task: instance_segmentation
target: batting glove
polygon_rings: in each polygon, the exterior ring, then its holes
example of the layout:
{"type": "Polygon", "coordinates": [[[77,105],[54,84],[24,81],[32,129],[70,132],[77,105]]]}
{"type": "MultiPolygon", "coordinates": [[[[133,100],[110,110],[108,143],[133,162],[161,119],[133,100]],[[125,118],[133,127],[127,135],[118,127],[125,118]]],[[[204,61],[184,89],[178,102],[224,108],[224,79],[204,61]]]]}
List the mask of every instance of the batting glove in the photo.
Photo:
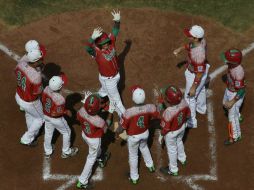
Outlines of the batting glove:
{"type": "Polygon", "coordinates": [[[85,94],[85,98],[82,100],[80,101],[83,103],[85,103],[86,99],[91,95],[92,95],[92,92],[88,91],[87,91],[83,94],[85,94]]]}
{"type": "Polygon", "coordinates": [[[160,133],[158,140],[159,144],[162,145],[163,141],[163,137],[160,133]]]}
{"type": "Polygon", "coordinates": [[[94,40],[101,36],[102,34],[103,29],[100,27],[96,28],[95,28],[92,34],[91,38],[94,40]]]}
{"type": "Polygon", "coordinates": [[[118,22],[120,22],[120,11],[116,10],[118,11],[113,10],[111,13],[113,17],[113,21],[118,22]]]}

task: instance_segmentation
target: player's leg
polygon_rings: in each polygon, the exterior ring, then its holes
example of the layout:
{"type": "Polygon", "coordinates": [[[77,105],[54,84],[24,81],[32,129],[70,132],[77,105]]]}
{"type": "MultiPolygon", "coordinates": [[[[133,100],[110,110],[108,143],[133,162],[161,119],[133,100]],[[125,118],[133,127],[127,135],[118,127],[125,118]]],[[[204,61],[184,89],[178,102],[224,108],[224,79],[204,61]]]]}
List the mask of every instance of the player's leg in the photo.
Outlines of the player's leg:
{"type": "Polygon", "coordinates": [[[106,89],[110,102],[110,108],[108,109],[111,109],[111,107],[114,107],[115,111],[118,113],[119,117],[125,112],[125,109],[122,103],[121,98],[119,93],[118,88],[117,86],[120,79],[120,75],[119,74],[114,77],[115,78],[107,79],[103,79],[103,78],[100,80],[103,87],[104,85],[104,89],[106,89]]]}
{"type": "Polygon", "coordinates": [[[129,136],[127,141],[128,145],[129,159],[130,171],[130,175],[131,181],[135,184],[136,184],[139,178],[138,169],[138,153],[139,141],[139,137],[138,139],[136,134],[134,138],[134,136],[129,136]]]}
{"type": "Polygon", "coordinates": [[[177,140],[176,138],[177,144],[177,152],[178,159],[184,166],[186,163],[186,155],[184,149],[184,145],[182,140],[185,132],[186,125],[184,123],[183,125],[179,130],[179,134],[177,136],[177,140]]]}
{"type": "Polygon", "coordinates": [[[206,90],[205,85],[208,75],[208,73],[210,66],[211,65],[207,64],[206,69],[206,71],[203,75],[201,79],[201,81],[197,89],[196,90],[196,111],[197,111],[201,114],[205,114],[207,109],[206,102],[206,90]]]}
{"type": "Polygon", "coordinates": [[[47,119],[46,117],[45,124],[45,128],[44,143],[44,150],[45,156],[49,158],[50,156],[53,152],[52,144],[51,144],[54,131],[55,128],[54,125],[51,124],[50,119],[47,119]]]}
{"type": "Polygon", "coordinates": [[[140,133],[141,137],[139,148],[142,155],[143,156],[146,167],[148,168],[150,172],[154,172],[155,170],[154,164],[152,159],[150,151],[148,147],[147,142],[149,134],[149,131],[148,130],[142,134],[141,135],[140,133]]]}
{"type": "MultiPolygon", "coordinates": [[[[88,180],[92,172],[92,170],[93,166],[96,161],[97,156],[99,151],[100,151],[101,143],[101,138],[92,138],[86,137],[84,133],[82,131],[82,137],[88,145],[89,147],[89,151],[85,165],[81,174],[79,177],[79,181],[81,184],[86,185],[88,184],[88,180]]],[[[76,185],[78,186],[79,183],[76,185]]]]}
{"type": "Polygon", "coordinates": [[[169,159],[169,172],[170,172],[174,175],[178,175],[177,158],[177,141],[176,137],[177,133],[173,132],[169,132],[165,137],[165,142],[167,149],[167,151],[169,159]]]}
{"type": "MultiPolygon", "coordinates": [[[[240,115],[240,109],[242,105],[244,98],[239,99],[236,103],[236,114],[239,115],[240,115]]],[[[238,124],[236,130],[237,128],[237,140],[240,140],[241,139],[241,135],[240,120],[238,116],[239,126],[238,124]]]]}
{"type": "Polygon", "coordinates": [[[62,153],[65,154],[71,154],[70,142],[71,134],[71,130],[66,121],[63,117],[55,119],[54,120],[53,118],[55,127],[63,136],[62,153]]]}
{"type": "Polygon", "coordinates": [[[193,128],[197,128],[196,110],[196,99],[195,97],[191,97],[188,95],[191,87],[194,81],[195,76],[196,75],[192,73],[187,69],[186,68],[185,75],[186,82],[185,95],[185,99],[188,104],[191,111],[191,117],[188,121],[188,127],[193,128]]]}
{"type": "Polygon", "coordinates": [[[20,100],[22,106],[25,110],[25,115],[27,127],[28,129],[22,137],[21,139],[21,143],[24,144],[28,144],[28,145],[32,143],[37,135],[38,135],[40,129],[44,121],[44,116],[42,110],[42,105],[40,101],[38,100],[34,102],[29,103],[22,100],[20,100]]]}

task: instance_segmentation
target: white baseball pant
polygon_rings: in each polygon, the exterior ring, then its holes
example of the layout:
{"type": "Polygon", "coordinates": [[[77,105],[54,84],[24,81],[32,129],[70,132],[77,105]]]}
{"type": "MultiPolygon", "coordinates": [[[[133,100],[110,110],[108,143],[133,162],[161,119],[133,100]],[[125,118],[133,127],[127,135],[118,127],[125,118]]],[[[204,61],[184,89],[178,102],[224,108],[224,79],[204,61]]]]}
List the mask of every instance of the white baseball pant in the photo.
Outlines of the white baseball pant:
{"type": "Polygon", "coordinates": [[[101,152],[101,138],[90,138],[85,135],[83,131],[82,134],[82,136],[84,140],[88,145],[89,149],[89,151],[85,165],[83,170],[79,178],[79,181],[83,184],[87,184],[90,176],[91,175],[93,166],[96,161],[96,159],[100,156],[101,152]]]}
{"type": "Polygon", "coordinates": [[[98,92],[100,96],[105,97],[103,96],[108,96],[110,101],[109,110],[115,110],[120,118],[125,111],[125,108],[122,103],[120,95],[117,86],[120,79],[120,75],[119,72],[116,76],[112,77],[105,77],[99,74],[99,80],[102,86],[98,92]]]}
{"type": "Polygon", "coordinates": [[[164,137],[168,155],[169,159],[169,170],[172,172],[178,172],[177,162],[177,158],[180,162],[182,162],[186,161],[186,156],[182,139],[184,135],[186,126],[186,124],[183,124],[181,128],[175,131],[169,132],[164,137]]]}
{"type": "Polygon", "coordinates": [[[41,127],[44,122],[44,117],[42,105],[40,100],[38,99],[35,101],[31,102],[27,102],[21,99],[19,95],[16,92],[15,98],[17,103],[25,112],[25,117],[27,126],[27,130],[23,135],[21,138],[22,143],[27,144],[29,144],[34,141],[35,138],[38,134],[41,127]]]}
{"type": "Polygon", "coordinates": [[[52,145],[51,143],[53,135],[55,129],[59,131],[63,136],[63,142],[62,149],[62,153],[66,154],[70,154],[71,152],[70,145],[71,131],[64,117],[55,118],[49,117],[45,115],[45,127],[44,146],[44,150],[45,154],[50,155],[53,153],[52,145]]]}
{"type": "Polygon", "coordinates": [[[185,99],[189,106],[191,111],[191,117],[188,121],[188,126],[193,126],[191,127],[196,128],[197,126],[196,111],[200,113],[201,114],[205,114],[207,109],[206,102],[206,92],[205,83],[207,78],[210,65],[208,64],[207,64],[205,73],[203,75],[201,79],[201,81],[196,90],[196,93],[194,97],[190,97],[188,94],[193,83],[195,78],[195,74],[190,72],[187,68],[185,72],[186,83],[185,94],[185,99]]]}
{"type": "MultiPolygon", "coordinates": [[[[241,137],[241,130],[239,120],[239,116],[240,112],[239,111],[244,99],[244,97],[240,99],[233,105],[233,107],[232,108],[228,110],[228,117],[230,124],[231,122],[232,130],[232,134],[234,139],[238,139],[236,138],[241,137]]],[[[235,97],[236,93],[237,92],[232,92],[230,91],[226,88],[223,99],[223,104],[227,101],[229,101],[233,99],[235,97]]]]}
{"type": "Polygon", "coordinates": [[[144,159],[144,160],[146,167],[151,167],[153,166],[153,162],[149,149],[147,145],[148,135],[149,137],[149,132],[147,129],[145,132],[137,135],[134,135],[128,136],[127,142],[128,142],[129,159],[130,171],[130,176],[132,180],[136,180],[139,179],[138,168],[138,149],[139,149],[144,159]]]}

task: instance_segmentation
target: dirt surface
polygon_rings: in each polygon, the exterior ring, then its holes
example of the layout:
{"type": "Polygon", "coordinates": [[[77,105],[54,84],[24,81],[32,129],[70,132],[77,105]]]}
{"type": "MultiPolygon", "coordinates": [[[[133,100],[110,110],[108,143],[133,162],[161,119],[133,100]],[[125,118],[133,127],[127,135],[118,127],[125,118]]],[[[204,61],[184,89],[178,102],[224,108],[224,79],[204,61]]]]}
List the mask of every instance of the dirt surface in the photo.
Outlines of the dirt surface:
{"type": "MultiPolygon", "coordinates": [[[[237,34],[211,20],[177,13],[161,12],[157,10],[125,9],[122,12],[122,22],[120,34],[117,41],[117,49],[125,75],[123,97],[126,108],[131,106],[129,87],[134,84],[139,84],[145,88],[147,95],[147,102],[153,102],[153,95],[152,90],[155,84],[162,87],[170,83],[181,87],[185,86],[184,68],[178,69],[175,65],[186,58],[184,54],[176,58],[172,54],[173,50],[187,41],[182,32],[183,28],[196,24],[200,24],[205,28],[208,45],[208,57],[212,71],[222,65],[219,59],[219,53],[231,47],[244,48],[253,41],[252,35],[237,34]],[[126,44],[124,40],[130,40],[133,42],[126,44]]],[[[100,26],[107,31],[111,31],[112,24],[110,10],[92,10],[76,13],[74,12],[51,16],[25,26],[10,30],[1,29],[0,41],[21,56],[24,52],[24,43],[30,39],[36,39],[47,47],[48,53],[45,62],[54,62],[60,65],[65,73],[69,76],[69,83],[67,88],[76,91],[87,89],[99,89],[97,66],[84,49],[84,44],[95,27],[100,26]]],[[[23,190],[55,190],[64,182],[60,181],[44,181],[42,177],[43,159],[43,134],[38,139],[39,145],[34,148],[27,148],[19,144],[19,140],[26,128],[24,114],[20,112],[14,98],[16,82],[13,72],[16,63],[0,51],[1,69],[0,79],[2,83],[0,105],[1,105],[0,150],[0,190],[16,189],[23,190]]],[[[244,58],[244,65],[248,87],[246,99],[242,112],[245,119],[242,125],[243,141],[227,148],[222,144],[227,135],[227,119],[224,115],[221,104],[225,87],[220,76],[211,83],[210,87],[213,91],[213,95],[210,99],[213,103],[216,138],[216,168],[218,180],[214,181],[197,181],[196,183],[208,190],[221,189],[240,189],[249,190],[254,189],[253,181],[254,177],[253,169],[254,143],[253,117],[251,115],[254,105],[252,98],[254,94],[253,89],[254,80],[251,76],[254,71],[253,63],[254,53],[251,53],[244,58]]],[[[104,170],[104,180],[95,183],[95,189],[117,189],[126,190],[145,189],[149,190],[156,189],[191,189],[187,185],[172,177],[167,177],[165,183],[157,178],[157,173],[151,174],[147,171],[142,159],[140,166],[140,183],[136,186],[131,185],[126,178],[129,170],[128,161],[127,146],[121,146],[119,140],[109,146],[112,156],[107,166],[104,170]]],[[[184,168],[180,167],[180,174],[185,176],[197,174],[209,174],[211,161],[208,138],[209,138],[207,117],[198,115],[199,128],[189,131],[185,145],[188,161],[188,165],[184,168]]],[[[57,138],[56,147],[52,161],[52,173],[79,175],[83,168],[87,154],[87,146],[82,142],[80,126],[74,125],[74,131],[76,135],[74,144],[80,148],[78,156],[66,160],[60,159],[62,137],[57,138]]],[[[151,149],[155,164],[159,164],[157,139],[154,139],[151,149]]],[[[166,149],[161,152],[162,165],[167,165],[166,149]]],[[[75,189],[74,185],[68,189],[75,189]]]]}

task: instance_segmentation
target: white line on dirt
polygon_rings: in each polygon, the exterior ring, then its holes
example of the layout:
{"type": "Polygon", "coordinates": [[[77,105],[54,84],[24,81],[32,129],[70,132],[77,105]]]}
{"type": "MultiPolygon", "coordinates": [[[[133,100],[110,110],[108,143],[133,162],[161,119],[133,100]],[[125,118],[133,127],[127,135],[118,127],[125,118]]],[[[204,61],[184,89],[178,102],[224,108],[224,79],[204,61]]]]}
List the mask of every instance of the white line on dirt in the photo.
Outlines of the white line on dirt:
{"type": "MultiPolygon", "coordinates": [[[[44,181],[52,180],[56,180],[60,181],[61,180],[65,180],[66,182],[56,189],[59,190],[64,190],[70,187],[77,181],[78,177],[78,175],[69,175],[55,174],[51,174],[51,163],[50,159],[48,159],[44,158],[43,163],[43,175],[42,177],[44,181]]],[[[20,56],[18,55],[13,51],[8,48],[0,42],[0,50],[1,50],[14,60],[17,61],[20,59],[20,56]]],[[[103,180],[103,171],[102,169],[98,167],[95,171],[95,172],[91,179],[93,181],[99,181],[103,180]]],[[[74,92],[65,88],[64,91],[66,94],[70,94],[74,92]]],[[[79,93],[84,94],[85,91],[84,90],[79,93]]]]}

